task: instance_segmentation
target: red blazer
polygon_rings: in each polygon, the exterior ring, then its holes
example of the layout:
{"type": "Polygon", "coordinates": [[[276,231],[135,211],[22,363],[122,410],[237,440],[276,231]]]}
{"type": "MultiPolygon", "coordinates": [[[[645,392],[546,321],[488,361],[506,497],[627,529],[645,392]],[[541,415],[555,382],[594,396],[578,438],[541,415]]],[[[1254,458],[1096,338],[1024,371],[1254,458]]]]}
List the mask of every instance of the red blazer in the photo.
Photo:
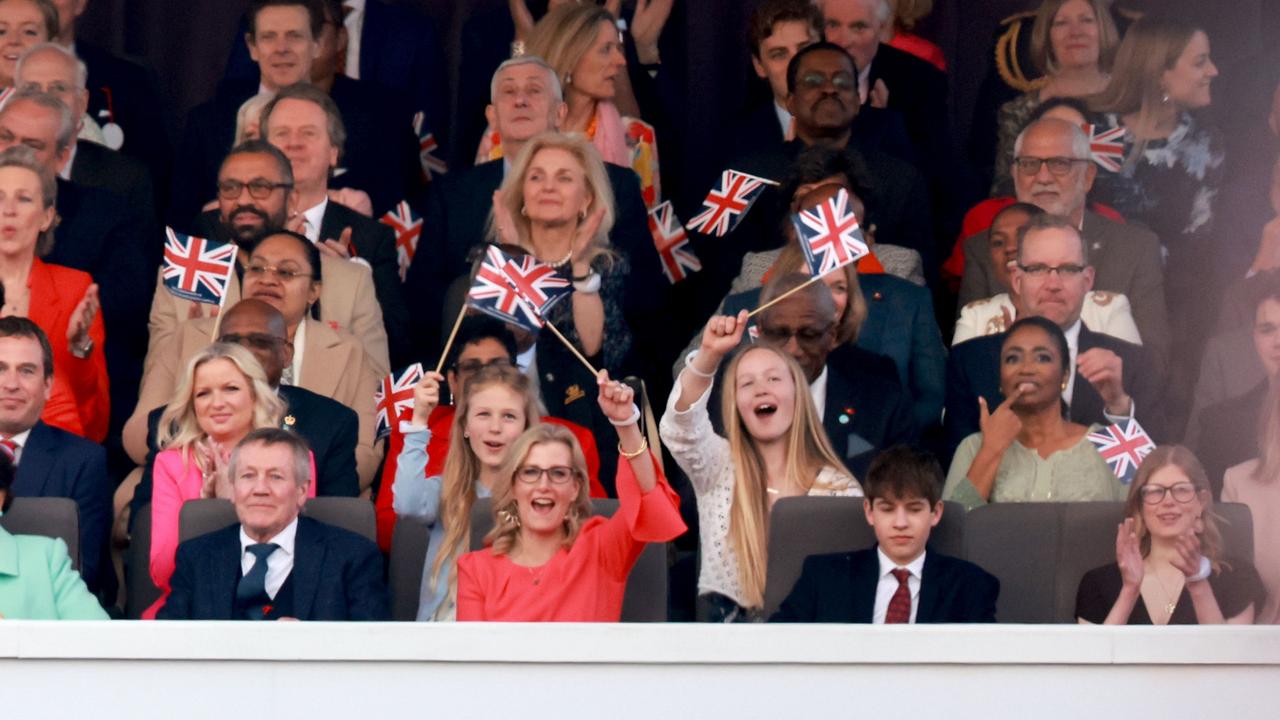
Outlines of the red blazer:
{"type": "MultiPolygon", "coordinates": [[[[387,452],[382,472],[379,491],[375,503],[378,545],[385,552],[389,552],[397,515],[393,507],[393,486],[400,452],[403,448],[404,438],[399,427],[399,420],[411,420],[411,410],[406,410],[394,424],[387,445],[387,452]]],[[[455,405],[440,405],[435,408],[428,419],[428,427],[432,434],[427,447],[428,459],[424,474],[429,477],[443,473],[444,461],[448,451],[451,429],[455,414],[455,405]]],[[[591,433],[585,428],[569,421],[547,416],[541,421],[562,425],[572,431],[582,447],[587,464],[591,498],[606,498],[607,494],[598,480],[599,468],[599,458],[597,446],[591,433]]]]}
{"type": "Polygon", "coordinates": [[[41,417],[45,423],[100,443],[106,438],[109,416],[108,378],[104,356],[105,332],[100,310],[89,329],[95,347],[86,359],[78,359],[70,351],[67,336],[71,315],[93,281],[88,273],[54,264],[46,264],[37,258],[33,262],[28,279],[30,297],[28,317],[45,332],[52,347],[54,372],[52,390],[41,417]]]}

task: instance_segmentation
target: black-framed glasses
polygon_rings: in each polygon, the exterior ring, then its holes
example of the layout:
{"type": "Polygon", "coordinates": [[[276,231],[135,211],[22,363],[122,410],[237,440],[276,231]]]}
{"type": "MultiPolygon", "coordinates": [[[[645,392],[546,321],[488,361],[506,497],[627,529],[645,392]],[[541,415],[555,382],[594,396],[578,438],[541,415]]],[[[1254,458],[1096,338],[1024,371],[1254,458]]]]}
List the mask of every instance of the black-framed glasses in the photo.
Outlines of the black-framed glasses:
{"type": "Polygon", "coordinates": [[[289,183],[274,183],[265,179],[259,178],[246,183],[238,180],[230,179],[219,181],[217,186],[219,198],[230,200],[240,197],[241,193],[247,188],[251,197],[258,200],[267,199],[277,189],[283,188],[288,189],[294,186],[289,183]]]}
{"type": "Polygon", "coordinates": [[[245,267],[245,273],[250,276],[258,277],[262,277],[270,273],[283,282],[287,282],[300,277],[310,277],[310,271],[288,269],[269,265],[255,263],[245,267]]]}
{"type": "Polygon", "coordinates": [[[486,368],[493,367],[513,367],[509,358],[502,357],[498,357],[485,361],[474,359],[456,362],[453,367],[455,371],[461,374],[470,375],[475,374],[486,368]]]}
{"type": "Polygon", "coordinates": [[[799,83],[807,88],[816,89],[824,87],[828,82],[838,90],[847,91],[853,90],[856,86],[856,81],[850,73],[837,73],[830,77],[816,72],[811,72],[801,75],[798,79],[799,83]]]}
{"type": "Polygon", "coordinates": [[[517,469],[516,477],[520,482],[531,485],[538,483],[541,477],[545,474],[551,483],[557,485],[564,485],[574,480],[576,474],[573,468],[566,466],[554,466],[547,468],[531,465],[524,465],[517,469]]]}
{"type": "Polygon", "coordinates": [[[1018,268],[1026,275],[1036,278],[1047,278],[1051,273],[1055,273],[1061,278],[1074,278],[1079,276],[1086,270],[1086,266],[1078,264],[1065,264],[1054,266],[1042,263],[1034,263],[1027,265],[1018,264],[1018,268]]]}
{"type": "Polygon", "coordinates": [[[1144,503],[1148,505],[1157,505],[1163,501],[1167,493],[1172,494],[1174,500],[1180,503],[1188,503],[1196,497],[1197,491],[1195,485],[1189,482],[1182,482],[1171,486],[1145,485],[1140,489],[1140,494],[1144,503]]]}
{"type": "Polygon", "coordinates": [[[1081,158],[1057,157],[1042,158],[1036,157],[1024,156],[1015,158],[1014,162],[1018,172],[1023,175],[1034,175],[1038,173],[1043,164],[1048,166],[1049,172],[1055,176],[1063,176],[1068,174],[1076,163],[1085,163],[1090,161],[1081,158]]]}

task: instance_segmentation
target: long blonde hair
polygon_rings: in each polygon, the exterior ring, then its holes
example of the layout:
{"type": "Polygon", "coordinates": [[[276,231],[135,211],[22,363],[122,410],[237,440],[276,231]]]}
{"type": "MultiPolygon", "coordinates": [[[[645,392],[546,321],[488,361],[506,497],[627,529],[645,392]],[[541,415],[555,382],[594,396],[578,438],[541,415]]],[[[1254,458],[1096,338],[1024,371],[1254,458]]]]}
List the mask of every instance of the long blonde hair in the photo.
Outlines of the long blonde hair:
{"type": "Polygon", "coordinates": [[[514,495],[515,476],[534,446],[549,443],[559,443],[568,448],[571,455],[572,468],[577,486],[577,495],[565,516],[563,548],[571,548],[583,524],[593,514],[585,456],[577,439],[571,431],[561,425],[542,423],[531,426],[516,441],[510,451],[504,464],[498,486],[494,491],[492,507],[494,520],[493,529],[486,535],[484,542],[496,556],[510,553],[518,541],[520,529],[517,503],[514,495]]]}
{"type": "MultiPolygon", "coordinates": [[[[513,160],[500,189],[504,204],[514,223],[521,247],[533,254],[531,222],[524,214],[523,184],[534,156],[543,149],[559,149],[574,155],[584,172],[584,182],[591,199],[585,211],[588,216],[599,207],[604,208],[604,215],[584,259],[590,264],[598,257],[604,257],[610,266],[615,257],[608,237],[616,218],[615,200],[607,172],[596,148],[580,135],[547,132],[531,138],[513,160]]],[[[504,241],[491,211],[485,234],[496,245],[504,241]]],[[[584,222],[586,218],[579,218],[579,223],[584,222]]]]}
{"type": "Polygon", "coordinates": [[[738,557],[738,574],[744,608],[762,608],[766,576],[769,511],[764,461],[737,408],[736,369],[750,352],[770,352],[783,360],[791,374],[794,387],[794,414],[786,437],[787,455],[786,471],[788,480],[808,489],[823,469],[830,467],[852,477],[831,446],[811,398],[807,381],[802,370],[795,360],[777,349],[764,344],[740,349],[729,362],[724,375],[721,410],[735,475],[730,515],[729,540],[738,557]]]}
{"type": "Polygon", "coordinates": [[[1131,485],[1125,504],[1125,516],[1134,520],[1134,530],[1139,539],[1142,554],[1145,558],[1150,551],[1151,539],[1142,517],[1143,502],[1141,491],[1155,473],[1167,466],[1177,467],[1196,488],[1197,498],[1202,506],[1201,522],[1203,529],[1198,532],[1203,555],[1210,560],[1214,573],[1219,572],[1224,564],[1222,560],[1223,541],[1217,525],[1221,520],[1213,510],[1213,494],[1205,471],[1201,463],[1189,449],[1180,445],[1159,446],[1144,458],[1131,485]]]}
{"type": "MultiPolygon", "coordinates": [[[[466,542],[470,534],[470,514],[477,496],[476,483],[482,469],[480,462],[466,437],[466,423],[474,396],[482,390],[495,386],[504,387],[524,398],[525,429],[538,422],[543,412],[537,389],[528,376],[511,366],[487,366],[467,381],[453,419],[448,450],[444,466],[439,513],[444,530],[442,542],[432,567],[430,579],[433,585],[437,582],[442,569],[466,542]]],[[[456,580],[456,565],[452,565],[449,579],[451,588],[456,580]]]]}
{"type": "Polygon", "coordinates": [[[557,75],[566,94],[572,90],[572,73],[594,43],[599,32],[599,26],[604,23],[614,26],[616,21],[612,13],[593,3],[583,4],[568,4],[549,12],[535,25],[526,45],[526,54],[541,57],[551,66],[557,75]]]}
{"type": "Polygon", "coordinates": [[[285,411],[285,404],[268,383],[265,373],[256,359],[249,351],[237,344],[219,342],[210,345],[189,360],[172,398],[160,417],[157,445],[161,450],[170,449],[179,451],[183,458],[184,470],[188,467],[187,463],[193,458],[201,472],[210,471],[204,465],[204,457],[194,451],[195,444],[207,436],[200,427],[195,413],[194,392],[195,376],[200,367],[211,361],[222,359],[229,360],[247,380],[254,404],[254,409],[251,430],[266,427],[277,427],[285,411]]]}

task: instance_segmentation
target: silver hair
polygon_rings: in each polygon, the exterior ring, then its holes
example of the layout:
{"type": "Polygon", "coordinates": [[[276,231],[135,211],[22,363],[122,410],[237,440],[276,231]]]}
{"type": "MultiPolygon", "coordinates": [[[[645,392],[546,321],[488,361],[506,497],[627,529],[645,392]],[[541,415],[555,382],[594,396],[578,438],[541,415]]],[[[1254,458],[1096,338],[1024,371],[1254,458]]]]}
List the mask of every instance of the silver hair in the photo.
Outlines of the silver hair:
{"type": "Polygon", "coordinates": [[[1078,225],[1065,216],[1044,213],[1030,218],[1017,232],[1018,240],[1018,248],[1016,254],[1016,262],[1022,265],[1027,236],[1035,232],[1049,230],[1061,230],[1069,232],[1077,238],[1080,248],[1081,264],[1088,267],[1090,263],[1088,245],[1085,241],[1078,225]]]}
{"type": "Polygon", "coordinates": [[[1031,129],[1045,123],[1060,124],[1068,128],[1071,135],[1072,157],[1076,159],[1091,159],[1091,153],[1090,140],[1081,127],[1057,118],[1042,118],[1026,125],[1016,138],[1014,149],[1014,158],[1020,157],[1024,139],[1031,129]]]}
{"type": "Polygon", "coordinates": [[[47,42],[32,46],[22,53],[16,64],[14,76],[16,85],[21,85],[17,80],[23,76],[23,67],[26,59],[34,53],[47,50],[54,51],[75,65],[75,88],[80,91],[87,90],[87,65],[67,48],[59,44],[51,42],[47,42]]]}
{"type": "Polygon", "coordinates": [[[57,153],[61,153],[68,149],[76,137],[76,124],[71,111],[59,98],[49,93],[33,88],[19,88],[5,105],[0,114],[11,112],[13,107],[21,100],[27,100],[57,113],[59,117],[58,130],[56,134],[55,149],[57,153]]]}
{"type": "Polygon", "coordinates": [[[275,427],[263,427],[250,432],[233,448],[228,465],[228,476],[233,480],[237,478],[242,450],[251,445],[273,446],[284,445],[290,449],[291,462],[295,483],[303,488],[311,481],[311,460],[310,449],[305,440],[295,433],[275,427]]]}
{"type": "Polygon", "coordinates": [[[548,85],[552,95],[556,102],[563,102],[563,89],[559,78],[555,70],[542,58],[534,55],[524,55],[508,59],[500,64],[491,78],[491,87],[490,102],[496,102],[498,81],[499,77],[503,71],[509,68],[529,64],[542,68],[548,76],[548,85]]]}
{"type": "MultiPolygon", "coordinates": [[[[891,19],[893,15],[893,8],[888,0],[871,0],[877,3],[875,11],[875,19],[882,29],[891,19]]],[[[825,0],[814,0],[814,4],[822,11],[824,6],[825,0]]]]}

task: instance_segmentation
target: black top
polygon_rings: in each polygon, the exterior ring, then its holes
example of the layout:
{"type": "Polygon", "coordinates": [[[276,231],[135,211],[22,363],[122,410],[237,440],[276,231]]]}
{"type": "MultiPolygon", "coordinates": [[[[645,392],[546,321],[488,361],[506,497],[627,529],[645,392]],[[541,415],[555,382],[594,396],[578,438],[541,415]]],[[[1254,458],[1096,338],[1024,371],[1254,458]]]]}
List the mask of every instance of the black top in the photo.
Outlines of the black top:
{"type": "MultiPolygon", "coordinates": [[[[1221,571],[1212,575],[1208,580],[1225,618],[1229,619],[1241,613],[1252,604],[1258,610],[1265,600],[1265,592],[1254,566],[1250,563],[1235,559],[1227,559],[1222,562],[1221,571]]],[[[1089,571],[1083,577],[1078,588],[1075,613],[1077,617],[1099,625],[1105,620],[1121,590],[1123,581],[1117,564],[1113,563],[1089,571]]],[[[1169,621],[1171,625],[1198,625],[1192,601],[1184,585],[1169,621]]],[[[1148,625],[1153,624],[1144,601],[1140,597],[1133,609],[1127,625],[1148,625]]]]}

